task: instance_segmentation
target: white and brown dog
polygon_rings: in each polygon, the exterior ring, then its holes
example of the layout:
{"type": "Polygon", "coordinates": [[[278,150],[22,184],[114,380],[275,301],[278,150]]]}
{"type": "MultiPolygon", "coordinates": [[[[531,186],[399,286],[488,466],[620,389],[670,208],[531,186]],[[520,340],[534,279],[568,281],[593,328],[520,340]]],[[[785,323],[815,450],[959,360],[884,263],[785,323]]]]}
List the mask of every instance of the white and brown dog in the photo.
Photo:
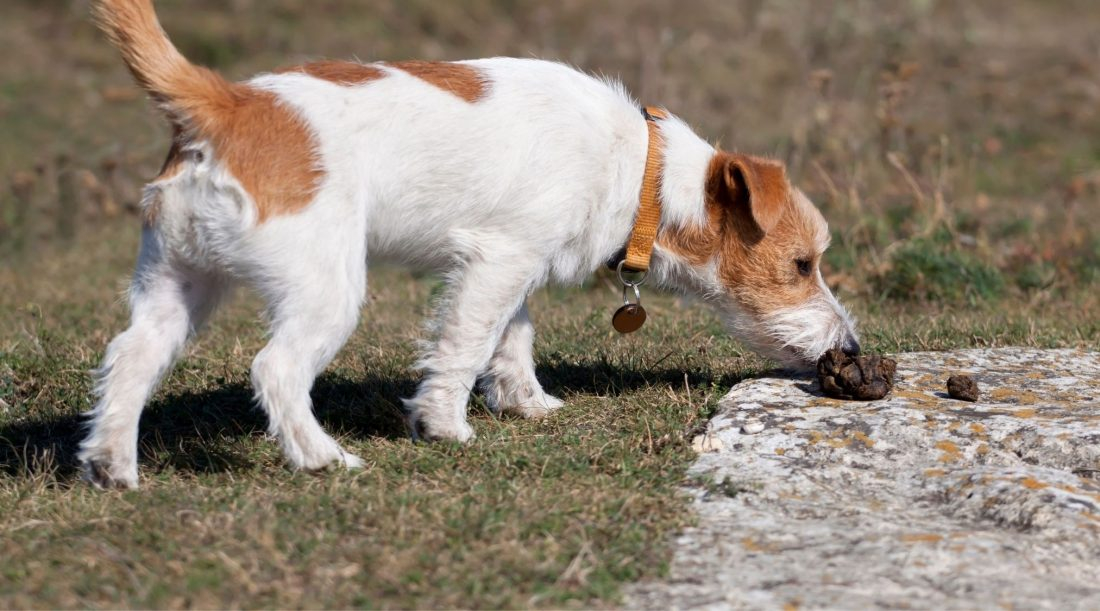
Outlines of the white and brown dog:
{"type": "Polygon", "coordinates": [[[646,118],[619,83],[592,77],[555,62],[502,58],[458,62],[310,63],[234,83],[187,61],[170,42],[157,22],[151,0],[95,0],[95,14],[135,77],[168,117],[175,134],[163,171],[144,189],[142,245],[130,293],[132,325],[110,343],[100,374],[90,433],[79,451],[86,478],[100,486],[136,487],[138,418],[153,389],[228,287],[239,282],[253,287],[268,301],[272,338],[251,365],[253,388],[291,465],[304,469],[361,464],[323,430],[311,412],[310,386],[353,332],[365,294],[367,260],[387,258],[446,274],[448,289],[434,344],[419,363],[425,375],[414,397],[405,401],[412,431],[427,439],[470,440],[475,434],[465,419],[469,394],[480,376],[492,407],[529,417],[542,415],[562,404],[541,390],[532,359],[533,332],[524,301],[533,290],[550,281],[578,283],[624,247],[634,228],[648,155],[660,158],[650,273],[662,285],[695,293],[718,308],[739,338],[783,362],[809,364],[831,347],[859,351],[852,323],[823,282],[817,266],[830,239],[825,220],[801,192],[789,186],[780,163],[716,150],[676,117],[646,118]]]}

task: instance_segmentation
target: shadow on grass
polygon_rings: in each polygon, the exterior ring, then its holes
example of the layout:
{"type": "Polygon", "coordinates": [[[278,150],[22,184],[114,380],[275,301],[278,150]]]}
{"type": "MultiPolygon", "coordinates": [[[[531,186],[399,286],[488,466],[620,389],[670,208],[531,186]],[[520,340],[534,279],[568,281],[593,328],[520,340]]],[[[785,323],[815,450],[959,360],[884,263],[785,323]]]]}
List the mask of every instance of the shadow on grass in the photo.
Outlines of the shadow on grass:
{"type": "MultiPolygon", "coordinates": [[[[210,391],[184,392],[153,400],[142,414],[139,440],[140,460],[143,464],[195,473],[212,473],[244,469],[253,463],[244,440],[265,435],[267,420],[262,410],[254,404],[251,386],[232,382],[210,391]]],[[[399,407],[399,397],[411,395],[416,383],[411,377],[392,379],[351,379],[326,373],[318,379],[311,394],[317,418],[330,434],[358,438],[401,438],[407,435],[399,407]]],[[[0,473],[16,476],[30,476],[52,471],[61,480],[73,480],[78,470],[76,452],[85,432],[85,417],[74,414],[56,418],[0,426],[0,473]]]]}
{"type": "Polygon", "coordinates": [[[537,364],[537,375],[547,393],[560,396],[574,394],[598,394],[606,396],[615,396],[652,386],[668,386],[681,389],[686,382],[691,387],[715,385],[721,387],[729,387],[743,380],[744,376],[729,373],[716,375],[706,370],[698,369],[687,370],[675,368],[649,369],[626,368],[606,360],[595,362],[567,363],[561,361],[548,364],[537,364]]]}
{"type": "MultiPolygon", "coordinates": [[[[246,440],[265,434],[267,419],[261,409],[254,404],[250,385],[232,382],[213,390],[180,393],[154,400],[142,414],[139,440],[140,462],[153,468],[195,473],[212,473],[246,470],[255,463],[246,440]]],[[[360,439],[375,437],[399,439],[407,436],[399,399],[413,395],[417,382],[411,377],[354,379],[326,373],[318,379],[311,393],[317,418],[329,434],[360,439]]],[[[85,432],[83,416],[73,415],[0,426],[0,472],[12,476],[28,477],[51,472],[61,481],[75,480],[78,469],[76,451],[85,432]]],[[[610,362],[567,363],[558,362],[537,368],[546,390],[556,395],[595,394],[614,396],[650,386],[682,387],[686,380],[691,387],[712,385],[729,386],[742,379],[729,374],[716,378],[703,371],[621,369],[610,362]]]]}

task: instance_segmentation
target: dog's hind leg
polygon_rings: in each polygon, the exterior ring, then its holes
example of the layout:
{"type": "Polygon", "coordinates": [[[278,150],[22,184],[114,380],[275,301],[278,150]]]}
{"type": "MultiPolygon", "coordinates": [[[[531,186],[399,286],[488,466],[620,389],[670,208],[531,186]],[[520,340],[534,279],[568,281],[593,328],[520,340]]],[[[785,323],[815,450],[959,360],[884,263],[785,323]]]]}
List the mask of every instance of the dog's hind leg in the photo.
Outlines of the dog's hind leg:
{"type": "Polygon", "coordinates": [[[324,431],[312,412],[310,391],[316,376],[324,369],[354,331],[365,292],[365,271],[360,265],[355,270],[347,270],[341,265],[318,265],[307,270],[308,278],[283,278],[276,289],[267,289],[273,319],[271,339],[254,360],[251,371],[253,387],[258,401],[266,411],[269,419],[269,432],[278,439],[287,459],[294,468],[314,470],[335,464],[357,469],[363,465],[359,458],[343,450],[337,442],[324,431]]]}
{"type": "Polygon", "coordinates": [[[516,313],[509,322],[491,360],[483,381],[482,388],[488,403],[495,411],[512,414],[526,418],[539,418],[564,405],[561,400],[545,393],[536,378],[532,353],[534,334],[534,329],[529,317],[527,307],[525,303],[516,313]]]}
{"type": "Polygon", "coordinates": [[[223,290],[224,282],[218,277],[170,261],[163,251],[159,235],[148,227],[143,235],[142,248],[130,291],[131,321],[129,328],[111,341],[98,374],[97,392],[99,400],[91,412],[90,432],[81,444],[78,457],[82,464],[84,478],[99,487],[136,487],[138,483],[137,456],[138,426],[142,409],[160,379],[170,370],[187,339],[212,312],[223,290]]]}

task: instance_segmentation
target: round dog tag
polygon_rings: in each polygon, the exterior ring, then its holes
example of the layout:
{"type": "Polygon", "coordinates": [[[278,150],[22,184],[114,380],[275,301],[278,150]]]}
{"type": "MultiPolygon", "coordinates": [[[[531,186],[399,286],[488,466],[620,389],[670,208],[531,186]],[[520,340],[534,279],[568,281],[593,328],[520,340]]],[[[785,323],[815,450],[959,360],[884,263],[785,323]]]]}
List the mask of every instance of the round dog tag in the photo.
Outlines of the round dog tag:
{"type": "Polygon", "coordinates": [[[615,330],[623,334],[631,333],[642,327],[647,317],[646,312],[640,304],[634,303],[621,306],[613,315],[612,323],[615,330]]]}

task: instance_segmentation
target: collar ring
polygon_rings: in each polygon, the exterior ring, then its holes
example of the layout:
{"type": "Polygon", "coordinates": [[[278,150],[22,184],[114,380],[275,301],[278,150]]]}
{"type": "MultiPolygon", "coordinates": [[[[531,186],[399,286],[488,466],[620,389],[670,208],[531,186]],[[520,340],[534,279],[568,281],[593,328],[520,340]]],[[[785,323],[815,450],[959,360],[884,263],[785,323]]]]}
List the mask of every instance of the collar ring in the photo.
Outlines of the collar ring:
{"type": "Polygon", "coordinates": [[[636,288],[642,286],[647,279],[649,274],[648,270],[642,270],[638,271],[630,270],[624,270],[624,266],[627,261],[625,259],[620,260],[616,268],[616,273],[620,282],[626,287],[632,287],[636,288]],[[627,280],[623,273],[630,274],[640,275],[640,278],[633,280],[627,280]]]}

